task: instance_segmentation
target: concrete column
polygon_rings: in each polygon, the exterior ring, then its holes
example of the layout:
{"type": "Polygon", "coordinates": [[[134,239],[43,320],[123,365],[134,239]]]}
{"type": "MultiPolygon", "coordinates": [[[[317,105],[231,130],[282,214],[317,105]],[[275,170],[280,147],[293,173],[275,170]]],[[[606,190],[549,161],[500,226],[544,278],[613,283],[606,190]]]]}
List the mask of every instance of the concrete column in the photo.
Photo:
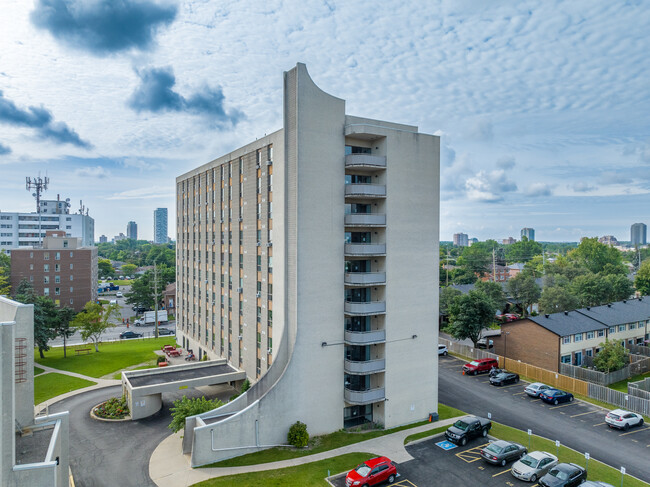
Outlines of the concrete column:
{"type": "Polygon", "coordinates": [[[9,487],[14,485],[13,468],[15,461],[15,430],[14,397],[15,390],[13,349],[14,335],[14,322],[1,322],[0,327],[0,485],[9,487]]]}

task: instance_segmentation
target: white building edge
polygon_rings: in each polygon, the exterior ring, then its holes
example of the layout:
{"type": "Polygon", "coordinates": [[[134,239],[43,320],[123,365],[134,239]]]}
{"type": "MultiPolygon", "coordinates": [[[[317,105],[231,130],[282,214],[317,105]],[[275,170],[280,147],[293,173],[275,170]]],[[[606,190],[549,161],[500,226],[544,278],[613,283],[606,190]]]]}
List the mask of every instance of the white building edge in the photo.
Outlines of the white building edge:
{"type": "MultiPolygon", "coordinates": [[[[320,90],[311,80],[304,64],[299,64],[284,75],[284,128],[176,179],[177,183],[206,168],[215,166],[273,144],[273,239],[274,277],[273,306],[274,320],[272,365],[246,393],[217,410],[187,418],[183,440],[183,452],[191,454],[191,465],[198,466],[286,443],[289,426],[299,420],[306,424],[311,435],[331,433],[344,427],[344,410],[355,405],[370,406],[372,421],[388,428],[420,421],[437,411],[438,399],[437,339],[438,335],[439,137],[418,133],[417,127],[345,115],[345,102],[320,90]],[[372,213],[346,216],[346,205],[369,198],[372,213]],[[346,262],[364,257],[373,270],[355,275],[345,268],[346,262]],[[371,329],[362,332],[346,329],[346,320],[362,315],[371,329]],[[369,174],[372,184],[344,184],[347,173],[369,174]],[[348,240],[355,230],[366,232],[372,244],[348,240]],[[365,361],[350,360],[351,346],[367,354],[365,361]],[[344,299],[361,286],[365,288],[365,300],[344,299]],[[368,153],[346,155],[346,146],[368,147],[368,153]],[[366,384],[365,390],[352,390],[348,384],[355,376],[366,384]],[[383,212],[383,221],[377,221],[376,208],[383,212]]],[[[189,331],[191,327],[177,329],[189,348],[203,345],[189,331]]],[[[182,292],[179,287],[178,307],[182,308],[182,292]]],[[[215,348],[205,353],[220,355],[215,348]]],[[[255,374],[243,365],[250,377],[255,374]]]]}

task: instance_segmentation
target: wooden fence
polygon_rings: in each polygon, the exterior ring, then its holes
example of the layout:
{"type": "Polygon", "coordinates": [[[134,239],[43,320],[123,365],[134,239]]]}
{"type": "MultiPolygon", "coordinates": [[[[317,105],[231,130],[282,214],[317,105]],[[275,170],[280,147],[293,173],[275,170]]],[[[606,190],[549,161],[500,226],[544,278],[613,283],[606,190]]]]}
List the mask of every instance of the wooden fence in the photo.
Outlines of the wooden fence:
{"type": "Polygon", "coordinates": [[[631,354],[643,355],[647,357],[650,357],[650,347],[642,345],[632,344],[625,345],[631,354]]]}
{"type": "Polygon", "coordinates": [[[650,415],[650,399],[635,396],[631,394],[622,392],[592,383],[588,383],[588,396],[597,400],[615,405],[623,409],[633,411],[647,416],[650,415]]]}
{"type": "Polygon", "coordinates": [[[463,344],[440,337],[439,339],[439,343],[447,346],[448,350],[463,356],[476,359],[488,358],[492,358],[499,359],[499,357],[495,354],[482,349],[476,348],[472,346],[463,344]]]}
{"type": "Polygon", "coordinates": [[[583,380],[545,369],[521,362],[511,359],[505,359],[504,363],[507,370],[514,372],[532,379],[575,394],[588,395],[588,383],[583,380]]]}
{"type": "Polygon", "coordinates": [[[650,358],[643,355],[632,355],[631,353],[629,367],[631,376],[638,375],[645,373],[650,371],[650,358]]]}

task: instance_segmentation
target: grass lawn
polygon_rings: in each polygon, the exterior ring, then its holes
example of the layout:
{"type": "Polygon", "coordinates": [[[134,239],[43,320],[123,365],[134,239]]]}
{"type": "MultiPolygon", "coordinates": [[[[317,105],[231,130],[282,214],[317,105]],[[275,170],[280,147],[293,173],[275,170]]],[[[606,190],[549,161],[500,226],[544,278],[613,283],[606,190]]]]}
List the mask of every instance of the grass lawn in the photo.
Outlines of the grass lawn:
{"type": "Polygon", "coordinates": [[[40,374],[44,372],[44,369],[42,369],[38,367],[34,367],[34,374],[35,376],[40,374]]]}
{"type": "MultiPolygon", "coordinates": [[[[620,470],[610,467],[591,458],[588,465],[588,479],[601,481],[615,485],[619,485],[621,481],[621,475],[620,470]]],[[[505,426],[494,422],[490,434],[500,439],[518,442],[528,448],[529,442],[529,438],[526,432],[505,426]]],[[[560,461],[565,463],[570,462],[585,466],[585,455],[561,445],[558,457],[560,461]]],[[[547,451],[555,455],[557,450],[554,441],[549,440],[533,435],[532,435],[529,451],[540,450],[547,451]]],[[[626,475],[624,482],[625,487],[647,486],[649,484],[626,475]]]]}
{"type": "Polygon", "coordinates": [[[628,392],[627,384],[630,382],[636,382],[644,379],[650,377],[650,372],[646,372],[645,374],[637,375],[625,380],[610,384],[608,387],[615,390],[626,393],[628,392]]]}
{"type": "MultiPolygon", "coordinates": [[[[212,467],[221,467],[244,466],[278,461],[315,454],[345,446],[399,431],[428,424],[427,420],[387,430],[380,429],[360,432],[341,430],[330,434],[310,438],[308,449],[299,449],[278,447],[244,455],[238,457],[207,465],[203,468],[212,467]]],[[[462,411],[440,404],[438,410],[440,419],[447,419],[452,417],[465,415],[462,411]]]]}
{"type": "Polygon", "coordinates": [[[418,433],[406,437],[404,441],[404,445],[417,440],[435,435],[445,431],[450,427],[448,426],[442,426],[431,430],[418,433]]]}
{"type": "Polygon", "coordinates": [[[45,373],[34,378],[34,404],[39,404],[52,398],[64,393],[94,385],[97,383],[74,377],[56,373],[45,373]]]}
{"type": "Polygon", "coordinates": [[[363,461],[376,456],[369,453],[351,453],[328,459],[299,466],[275,470],[220,477],[201,482],[193,485],[199,487],[229,487],[235,485],[239,487],[281,487],[327,486],[329,485],[324,479],[328,476],[350,470],[363,461]]]}
{"type": "Polygon", "coordinates": [[[54,368],[78,373],[92,377],[99,378],[134,365],[155,361],[156,357],[153,350],[159,350],[165,345],[175,345],[175,336],[155,339],[148,339],[140,340],[136,339],[105,343],[99,345],[99,353],[96,353],[92,344],[87,344],[82,348],[92,348],[91,353],[86,355],[75,355],[72,347],[67,348],[67,358],[63,358],[63,347],[54,347],[45,353],[45,358],[40,360],[37,349],[35,353],[35,362],[54,368]]]}

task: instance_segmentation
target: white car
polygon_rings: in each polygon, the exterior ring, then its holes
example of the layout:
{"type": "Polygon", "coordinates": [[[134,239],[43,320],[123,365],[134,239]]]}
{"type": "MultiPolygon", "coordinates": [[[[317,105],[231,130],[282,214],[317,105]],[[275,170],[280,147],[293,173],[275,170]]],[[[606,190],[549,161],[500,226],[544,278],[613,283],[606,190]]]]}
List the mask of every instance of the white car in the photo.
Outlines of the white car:
{"type": "Polygon", "coordinates": [[[438,350],[438,355],[442,355],[445,356],[448,354],[448,350],[446,345],[440,345],[439,343],[438,350]]]}
{"type": "Polygon", "coordinates": [[[520,480],[534,482],[545,474],[558,463],[558,458],[548,452],[534,451],[524,456],[513,464],[511,470],[511,474],[520,480]]]}
{"type": "Polygon", "coordinates": [[[109,304],[113,305],[111,304],[117,304],[117,300],[115,299],[111,299],[109,303],[109,304]]]}
{"type": "Polygon", "coordinates": [[[615,409],[607,414],[605,420],[609,427],[627,430],[632,426],[640,426],[644,423],[643,417],[639,414],[619,409],[615,409]]]}
{"type": "Polygon", "coordinates": [[[524,388],[524,392],[532,397],[539,397],[540,393],[544,392],[546,390],[552,389],[552,387],[542,383],[536,382],[538,383],[533,383],[524,388]]]}
{"type": "Polygon", "coordinates": [[[119,291],[116,293],[116,297],[118,298],[122,298],[123,297],[123,293],[119,291]]]}

